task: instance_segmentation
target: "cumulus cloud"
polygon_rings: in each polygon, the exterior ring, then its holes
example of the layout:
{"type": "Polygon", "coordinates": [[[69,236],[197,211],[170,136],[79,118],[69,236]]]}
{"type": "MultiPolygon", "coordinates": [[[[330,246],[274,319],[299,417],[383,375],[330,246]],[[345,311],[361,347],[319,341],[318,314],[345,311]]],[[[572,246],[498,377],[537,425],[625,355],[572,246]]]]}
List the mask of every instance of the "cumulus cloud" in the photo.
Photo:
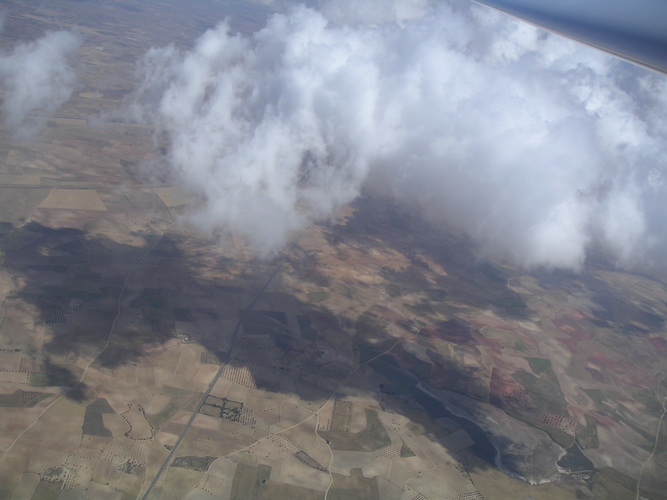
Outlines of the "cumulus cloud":
{"type": "Polygon", "coordinates": [[[387,0],[380,2],[361,2],[353,0],[340,0],[336,1],[326,0],[320,0],[309,3],[312,7],[320,10],[331,22],[343,24],[376,24],[393,22],[401,24],[409,20],[424,16],[431,6],[431,2],[427,0],[387,0]]]}
{"type": "Polygon", "coordinates": [[[238,233],[269,255],[309,224],[327,217],[366,189],[395,199],[435,220],[466,232],[478,242],[482,255],[508,257],[520,264],[579,268],[592,244],[602,244],[624,265],[660,260],[667,247],[665,165],[667,142],[667,79],[472,3],[452,0],[438,3],[396,0],[389,2],[318,2],[315,8],[297,6],[271,18],[266,27],[249,38],[231,34],[224,22],[203,35],[188,52],[166,47],[149,50],[137,68],[140,84],[130,108],[134,116],[152,123],[169,137],[169,170],[201,202],[191,219],[216,234],[238,233]]]}
{"type": "Polygon", "coordinates": [[[32,42],[19,44],[9,53],[0,53],[0,82],[4,95],[2,110],[5,123],[12,131],[15,137],[24,139],[33,136],[44,124],[47,118],[60,106],[69,99],[74,88],[75,74],[69,62],[70,56],[78,50],[81,44],[80,36],[71,32],[61,31],[47,33],[41,38],[32,42]]]}

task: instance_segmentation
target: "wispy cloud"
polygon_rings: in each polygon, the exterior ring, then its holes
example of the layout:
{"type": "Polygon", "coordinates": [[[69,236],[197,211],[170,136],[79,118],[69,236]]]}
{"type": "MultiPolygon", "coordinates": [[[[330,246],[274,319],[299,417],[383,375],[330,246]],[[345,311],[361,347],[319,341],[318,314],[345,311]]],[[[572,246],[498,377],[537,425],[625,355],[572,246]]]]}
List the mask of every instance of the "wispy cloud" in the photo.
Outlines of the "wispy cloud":
{"type": "Polygon", "coordinates": [[[169,133],[169,169],[202,202],[191,220],[217,234],[241,233],[266,254],[277,250],[312,221],[324,219],[365,189],[389,196],[435,220],[465,231],[479,243],[483,255],[508,257],[525,266],[543,265],[579,268],[593,242],[606,246],[621,264],[660,263],[667,248],[665,164],[667,149],[667,79],[468,2],[446,1],[434,6],[422,1],[393,1],[380,8],[377,2],[319,2],[318,10],[298,6],[271,18],[266,28],[247,39],[230,33],[224,23],[204,34],[188,52],[169,47],[149,50],[138,67],[140,84],[131,107],[134,113],[169,133]]]}
{"type": "Polygon", "coordinates": [[[36,41],[20,44],[7,53],[0,53],[0,81],[4,94],[2,112],[5,123],[16,138],[24,139],[34,136],[41,128],[50,115],[70,97],[74,87],[76,76],[68,58],[78,50],[81,44],[80,36],[71,32],[60,31],[48,33],[36,41]]]}

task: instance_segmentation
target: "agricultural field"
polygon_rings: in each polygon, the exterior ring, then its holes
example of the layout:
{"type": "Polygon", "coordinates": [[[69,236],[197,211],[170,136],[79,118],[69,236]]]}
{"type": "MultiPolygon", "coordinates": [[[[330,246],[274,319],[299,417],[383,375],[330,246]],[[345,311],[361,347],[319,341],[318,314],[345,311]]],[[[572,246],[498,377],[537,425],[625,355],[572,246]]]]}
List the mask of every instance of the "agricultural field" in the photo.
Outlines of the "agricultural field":
{"type": "Polygon", "coordinates": [[[134,60],[153,44],[185,44],[211,25],[212,9],[243,33],[261,27],[263,12],[241,3],[125,2],[54,2],[43,5],[6,1],[5,45],[33,37],[74,20],[86,36],[83,50],[89,70],[80,90],[34,141],[17,143],[6,128],[0,131],[0,499],[90,498],[95,499],[309,499],[428,500],[635,498],[659,499],[667,489],[667,425],[662,424],[667,386],[667,291],[665,277],[623,273],[597,254],[581,274],[521,271],[502,261],[480,263],[465,237],[433,228],[418,217],[400,212],[390,202],[365,196],[344,208],[335,220],[313,226],[289,248],[271,259],[259,259],[239,237],[225,242],[196,230],[180,216],[198,202],[159,172],[160,154],[150,129],[130,123],[95,124],[87,118],[118,106],[129,90],[134,60]],[[148,32],[141,29],[145,15],[157,19],[148,32]],[[102,24],[92,22],[101,9],[106,13],[102,24]],[[128,36],[114,35],[121,25],[128,36]],[[115,78],[105,79],[110,65],[115,78]]]}

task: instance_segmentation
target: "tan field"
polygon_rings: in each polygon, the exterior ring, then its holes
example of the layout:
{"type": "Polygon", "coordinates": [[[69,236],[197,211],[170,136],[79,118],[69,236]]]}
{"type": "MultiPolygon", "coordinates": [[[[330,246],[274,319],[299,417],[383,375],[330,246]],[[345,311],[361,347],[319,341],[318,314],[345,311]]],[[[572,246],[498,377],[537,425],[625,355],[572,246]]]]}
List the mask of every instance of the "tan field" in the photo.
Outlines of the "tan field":
{"type": "Polygon", "coordinates": [[[479,263],[470,242],[411,216],[409,225],[389,201],[364,196],[342,209],[336,218],[311,227],[286,251],[270,259],[258,259],[241,237],[201,234],[179,216],[198,203],[160,170],[167,160],[160,134],[144,124],[112,121],[96,126],[90,118],[119,107],[132,87],[134,64],[149,47],[169,44],[185,47],[224,14],[241,34],[259,29],[265,11],[257,3],[152,1],[35,3],[8,0],[1,50],[73,24],[84,32],[81,86],[34,140],[17,143],[5,126],[0,133],[0,500],[25,498],[289,500],[357,499],[382,500],[634,499],[641,472],[640,497],[657,500],[667,492],[663,414],[667,352],[667,282],[661,277],[624,273],[603,260],[573,277],[521,270],[501,261],[479,263]],[[557,464],[550,452],[571,447],[564,462],[557,464]],[[514,457],[511,446],[524,443],[524,452],[514,457]],[[501,453],[503,473],[494,459],[496,447],[501,453]],[[546,470],[558,469],[556,476],[540,476],[546,470]]]}

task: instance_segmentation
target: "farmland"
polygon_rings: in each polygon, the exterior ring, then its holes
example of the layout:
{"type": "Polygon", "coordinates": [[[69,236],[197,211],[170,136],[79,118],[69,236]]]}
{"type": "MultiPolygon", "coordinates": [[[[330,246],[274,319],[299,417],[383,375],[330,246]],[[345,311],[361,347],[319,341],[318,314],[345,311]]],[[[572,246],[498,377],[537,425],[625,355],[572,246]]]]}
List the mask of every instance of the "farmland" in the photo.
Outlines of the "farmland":
{"type": "MultiPolygon", "coordinates": [[[[523,271],[503,261],[479,263],[471,243],[458,233],[435,228],[417,216],[403,213],[389,200],[364,196],[342,209],[335,219],[310,227],[286,250],[270,259],[259,259],[240,237],[223,240],[199,231],[181,217],[198,201],[157,171],[163,158],[146,126],[115,121],[93,126],[86,118],[119,105],[128,92],[133,61],[151,45],[170,42],[184,45],[211,24],[211,12],[196,1],[190,13],[178,3],[128,1],[103,7],[108,17],[102,25],[95,24],[93,2],[77,2],[57,12],[10,0],[5,44],[75,18],[88,37],[82,50],[89,68],[82,88],[34,141],[17,143],[4,128],[0,139],[0,498],[87,498],[370,499],[635,498],[638,477],[642,471],[641,495],[656,500],[665,490],[665,426],[660,427],[665,394],[667,291],[663,277],[620,272],[601,255],[595,255],[581,274],[523,271]],[[142,15],[158,19],[149,32],[142,31],[142,15]],[[127,26],[127,38],[114,35],[119,26],[127,26]],[[498,460],[479,451],[498,450],[498,460]]],[[[256,30],[262,13],[232,2],[228,7],[235,30],[256,30]]]]}

